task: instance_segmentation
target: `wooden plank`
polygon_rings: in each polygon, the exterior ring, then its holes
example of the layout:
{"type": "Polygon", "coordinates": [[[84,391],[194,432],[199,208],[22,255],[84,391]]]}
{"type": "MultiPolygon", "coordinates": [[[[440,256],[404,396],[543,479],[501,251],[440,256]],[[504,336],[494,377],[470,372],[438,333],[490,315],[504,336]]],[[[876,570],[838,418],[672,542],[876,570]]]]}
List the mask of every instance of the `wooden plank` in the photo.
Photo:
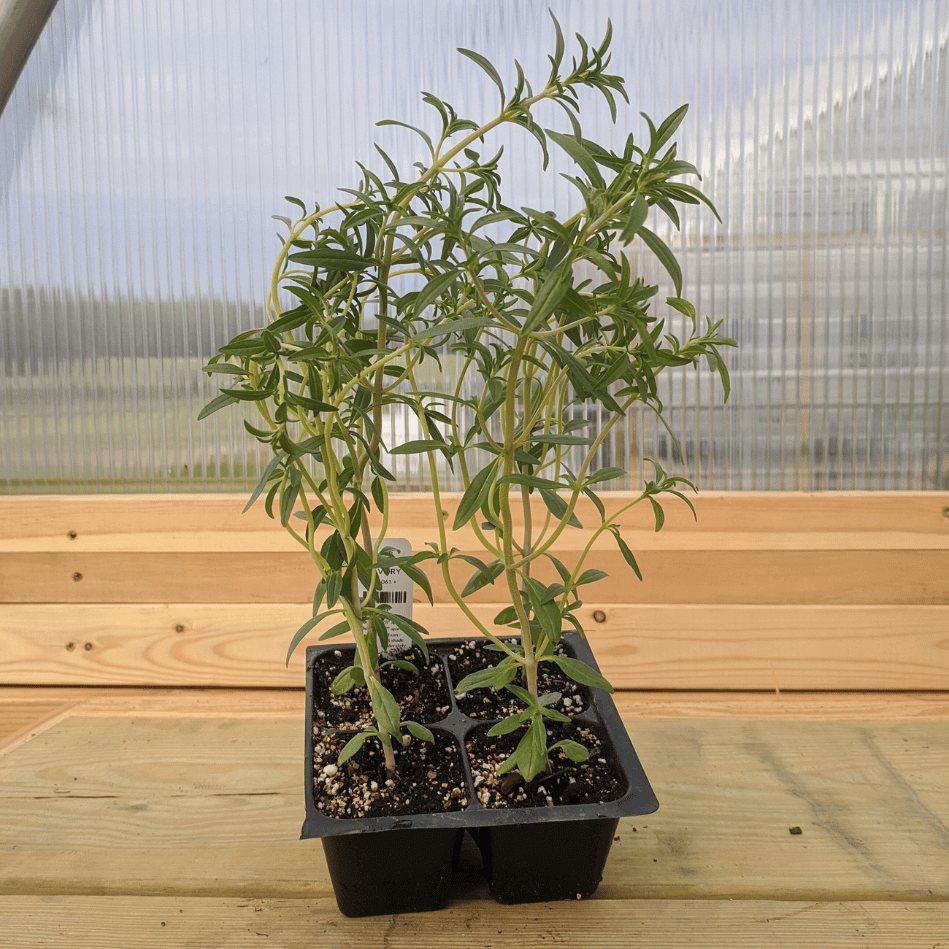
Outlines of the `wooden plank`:
{"type": "Polygon", "coordinates": [[[620,901],[595,899],[582,902],[501,906],[489,901],[460,898],[444,910],[434,913],[349,919],[341,916],[331,899],[280,900],[261,898],[22,897],[0,898],[0,940],[7,949],[125,949],[130,946],[176,949],[215,945],[232,947],[271,946],[305,949],[324,944],[343,949],[383,946],[387,949],[486,949],[554,944],[583,949],[647,946],[657,949],[726,949],[764,947],[843,949],[872,946],[881,949],[936,949],[946,944],[949,909],[943,902],[832,902],[659,900],[620,901]]]}
{"type": "Polygon", "coordinates": [[[597,659],[617,689],[661,689],[814,690],[949,689],[949,606],[792,606],[650,605],[625,607],[603,604],[582,610],[597,659]]]}
{"type": "Polygon", "coordinates": [[[853,693],[802,692],[782,693],[712,692],[628,692],[614,693],[614,701],[624,720],[630,722],[657,719],[698,719],[704,721],[743,719],[758,721],[826,722],[849,721],[871,722],[920,721],[949,721],[949,691],[929,693],[861,692],[853,693]]]}
{"type": "MultiPolygon", "coordinates": [[[[699,516],[696,522],[685,505],[673,499],[666,506],[666,531],[752,531],[772,533],[788,530],[829,533],[844,531],[928,533],[943,537],[949,536],[949,518],[942,512],[949,507],[949,492],[756,492],[701,492],[692,499],[699,516]]],[[[82,542],[87,536],[149,532],[164,533],[248,531],[283,531],[278,523],[268,518],[261,503],[242,515],[247,498],[242,494],[180,495],[137,495],[22,496],[0,498],[0,540],[44,538],[50,541],[82,542]]],[[[435,511],[428,493],[393,495],[393,524],[429,528],[435,527],[435,511]]],[[[650,529],[652,513],[638,505],[620,522],[632,529],[650,529]]],[[[611,510],[636,497],[630,492],[604,492],[604,498],[611,510]]],[[[442,496],[448,521],[453,516],[460,494],[447,493],[442,496]]],[[[584,498],[579,513],[592,510],[584,498]]]]}
{"type": "MultiPolygon", "coordinates": [[[[632,606],[593,602],[578,611],[604,673],[618,689],[742,689],[746,690],[883,689],[949,689],[949,607],[937,606],[632,606]]],[[[179,604],[125,605],[82,604],[73,606],[53,605],[0,605],[0,682],[8,684],[299,687],[303,680],[303,651],[298,649],[287,668],[284,657],[292,633],[308,618],[310,606],[290,604],[254,605],[179,604]]],[[[436,636],[472,636],[471,626],[456,606],[417,604],[414,616],[436,636]]],[[[473,612],[490,626],[500,604],[477,604],[473,612]]],[[[320,630],[333,624],[329,619],[307,641],[316,643],[320,630]]]]}
{"type": "MultiPolygon", "coordinates": [[[[618,691],[613,698],[625,721],[696,719],[706,721],[725,720],[841,722],[949,721],[949,692],[733,692],[677,691],[653,692],[618,691]]],[[[27,702],[69,706],[71,713],[87,718],[143,717],[147,718],[260,719],[298,723],[303,721],[303,689],[240,689],[65,687],[32,687],[0,686],[0,717],[6,708],[27,702]]]]}
{"type": "MultiPolygon", "coordinates": [[[[770,533],[755,531],[656,531],[636,529],[624,531],[623,536],[634,551],[765,551],[928,550],[939,551],[949,549],[949,538],[931,533],[899,531],[873,532],[848,531],[808,532],[787,529],[770,533]]],[[[70,556],[100,553],[192,555],[206,553],[229,555],[250,551],[261,554],[290,553],[307,558],[301,544],[285,531],[226,531],[159,532],[121,533],[88,535],[73,542],[65,538],[50,539],[44,538],[10,539],[0,541],[0,552],[7,554],[65,554],[70,556]]],[[[397,526],[398,534],[409,540],[415,550],[439,541],[437,531],[415,525],[397,526]]],[[[479,544],[471,528],[445,532],[450,546],[466,553],[478,552],[479,544]]],[[[570,531],[556,540],[553,551],[576,552],[588,542],[588,534],[570,531]]],[[[617,545],[608,533],[595,540],[590,548],[595,552],[612,552],[617,545]]],[[[322,528],[317,531],[318,547],[330,532],[322,528]]]]}
{"type": "MultiPolygon", "coordinates": [[[[880,604],[949,605],[949,549],[783,550],[636,550],[644,581],[637,582],[617,550],[596,551],[586,565],[606,571],[611,579],[590,587],[586,598],[608,603],[880,604]]],[[[21,603],[263,603],[309,602],[318,578],[314,567],[302,552],[152,552],[0,553],[0,602],[21,603]]],[[[428,566],[436,602],[450,602],[443,580],[428,566]]],[[[550,583],[558,579],[553,567],[542,561],[535,572],[537,579],[550,583]]],[[[490,602],[497,596],[489,586],[471,596],[471,602],[490,602]]],[[[458,570],[457,579],[462,587],[471,570],[458,570]]],[[[557,550],[569,567],[571,548],[557,550]]]]}
{"type": "MultiPolygon", "coordinates": [[[[787,899],[809,901],[848,899],[949,900],[949,734],[943,722],[835,722],[655,720],[626,723],[661,804],[657,814],[623,821],[600,890],[606,899],[787,899]]],[[[311,898],[329,895],[325,866],[318,843],[297,839],[302,818],[301,723],[263,718],[137,717],[126,714],[111,717],[71,717],[0,758],[0,892],[8,895],[129,894],[181,896],[203,895],[311,898]]]]}
{"type": "Polygon", "coordinates": [[[74,703],[64,702],[62,698],[52,694],[47,698],[37,698],[30,696],[24,696],[15,701],[5,700],[0,692],[0,755],[31,739],[44,730],[66,717],[74,703]]]}

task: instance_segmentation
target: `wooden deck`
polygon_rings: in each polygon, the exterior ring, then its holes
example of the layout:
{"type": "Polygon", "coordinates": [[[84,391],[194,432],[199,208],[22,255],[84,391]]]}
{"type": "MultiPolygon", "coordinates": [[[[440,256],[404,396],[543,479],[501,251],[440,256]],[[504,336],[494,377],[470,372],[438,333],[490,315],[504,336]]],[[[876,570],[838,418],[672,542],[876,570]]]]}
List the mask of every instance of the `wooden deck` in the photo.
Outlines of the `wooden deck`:
{"type": "MultiPolygon", "coordinates": [[[[0,497],[0,949],[186,947],[410,947],[604,947],[949,949],[949,492],[848,492],[700,494],[697,524],[683,504],[667,505],[667,526],[657,535],[648,511],[623,514],[624,535],[636,552],[646,580],[633,581],[612,544],[596,549],[595,564],[613,575],[590,588],[581,616],[602,670],[620,691],[618,705],[661,804],[657,814],[622,821],[599,891],[588,901],[498,907],[479,874],[477,849],[465,847],[449,908],[437,913],[349,920],[336,909],[319,841],[298,840],[303,817],[303,652],[283,663],[289,634],[309,615],[314,576],[305,556],[258,507],[242,516],[243,496],[0,497]]],[[[418,549],[438,533],[430,497],[401,497],[391,536],[407,536],[418,549]]],[[[438,635],[470,635],[438,575],[431,575],[435,604],[419,603],[416,616],[438,635]]],[[[501,606],[488,587],[475,595],[471,609],[489,621],[501,606]]],[[[565,563],[577,554],[577,536],[567,531],[556,550],[565,563]]],[[[474,539],[463,530],[452,535],[452,547],[475,553],[474,539]]],[[[457,498],[442,497],[447,522],[457,498]]]]}
{"type": "Polygon", "coordinates": [[[298,691],[34,688],[0,687],[0,945],[7,949],[43,947],[352,947],[635,946],[666,947],[949,947],[949,694],[814,694],[624,693],[617,703],[662,804],[653,816],[623,820],[599,891],[591,901],[507,907],[495,905],[477,871],[478,851],[466,847],[449,909],[438,913],[349,920],[336,910],[320,844],[297,839],[302,821],[302,693],[298,691]]]}

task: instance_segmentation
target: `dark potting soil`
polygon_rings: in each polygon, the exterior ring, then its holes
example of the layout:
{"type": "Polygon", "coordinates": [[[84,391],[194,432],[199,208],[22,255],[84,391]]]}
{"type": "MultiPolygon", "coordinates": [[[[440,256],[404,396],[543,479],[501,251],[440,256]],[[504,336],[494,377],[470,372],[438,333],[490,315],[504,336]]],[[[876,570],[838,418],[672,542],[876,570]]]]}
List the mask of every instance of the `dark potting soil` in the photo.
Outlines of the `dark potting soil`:
{"type": "Polygon", "coordinates": [[[343,819],[437,813],[462,810],[469,805],[460,749],[453,738],[445,732],[434,730],[435,744],[413,739],[407,747],[396,750],[398,777],[393,781],[387,779],[382,749],[378,740],[370,738],[352,758],[340,765],[336,764],[340,751],[352,734],[314,735],[314,798],[317,809],[326,815],[343,819]]]}
{"type": "MultiPolygon", "coordinates": [[[[414,646],[396,658],[413,663],[419,674],[391,666],[384,667],[381,672],[383,684],[391,692],[402,709],[402,720],[429,724],[440,721],[448,715],[452,704],[441,661],[431,652],[428,665],[420,649],[414,646]]],[[[318,724],[333,728],[360,728],[372,722],[371,705],[366,687],[355,688],[342,695],[332,695],[331,684],[342,670],[352,665],[353,649],[340,648],[324,654],[314,671],[314,720],[318,724]]]]}
{"type": "Polygon", "coordinates": [[[613,765],[597,729],[574,723],[547,722],[548,744],[564,739],[573,739],[589,750],[589,758],[583,762],[572,762],[558,748],[550,757],[550,771],[540,775],[527,784],[518,773],[496,774],[496,769],[514,751],[522,732],[497,737],[487,735],[490,726],[477,727],[468,734],[466,747],[478,798],[482,805],[488,808],[523,808],[608,802],[620,798],[627,790],[626,780],[619,768],[613,765]]]}
{"type": "MultiPolygon", "coordinates": [[[[501,719],[522,709],[524,705],[513,694],[504,689],[497,691],[487,688],[474,690],[456,698],[459,709],[470,717],[483,720],[490,719],[501,719]]],[[[538,691],[542,695],[558,692],[563,696],[552,707],[565,714],[572,715],[586,710],[586,703],[579,685],[565,676],[556,665],[550,662],[541,663],[538,672],[538,691]]],[[[503,653],[485,648],[486,641],[470,640],[453,648],[447,658],[452,683],[456,684],[468,675],[499,663],[504,657],[503,653]]],[[[557,648],[558,654],[569,655],[560,643],[557,648]]],[[[524,686],[523,682],[516,680],[514,684],[524,686]]]]}
{"type": "MultiPolygon", "coordinates": [[[[341,819],[433,813],[465,809],[469,804],[460,749],[449,734],[435,730],[436,745],[413,738],[407,747],[396,750],[398,778],[388,785],[380,741],[370,737],[356,755],[338,766],[339,752],[356,731],[373,722],[366,688],[355,689],[342,696],[333,696],[330,687],[337,674],[352,663],[352,647],[324,652],[314,667],[314,799],[319,812],[341,819]]],[[[590,750],[588,761],[575,764],[558,751],[551,756],[551,770],[528,784],[517,774],[496,775],[496,768],[511,754],[522,732],[490,739],[486,734],[490,723],[469,732],[466,746],[478,800],[487,808],[518,808],[608,802],[619,798],[628,790],[621,769],[611,766],[597,729],[583,724],[547,722],[550,743],[569,737],[590,750]]],[[[501,655],[477,639],[453,644],[447,656],[451,683],[433,649],[430,664],[416,647],[400,655],[420,670],[418,675],[391,666],[383,671],[383,682],[403,708],[402,720],[431,725],[444,719],[452,709],[448,690],[464,676],[498,662],[501,655]]],[[[481,688],[455,700],[462,713],[479,720],[501,719],[523,707],[512,693],[481,688]]],[[[585,711],[587,704],[580,686],[563,676],[554,664],[541,666],[540,694],[563,693],[555,708],[568,715],[585,711]]]]}

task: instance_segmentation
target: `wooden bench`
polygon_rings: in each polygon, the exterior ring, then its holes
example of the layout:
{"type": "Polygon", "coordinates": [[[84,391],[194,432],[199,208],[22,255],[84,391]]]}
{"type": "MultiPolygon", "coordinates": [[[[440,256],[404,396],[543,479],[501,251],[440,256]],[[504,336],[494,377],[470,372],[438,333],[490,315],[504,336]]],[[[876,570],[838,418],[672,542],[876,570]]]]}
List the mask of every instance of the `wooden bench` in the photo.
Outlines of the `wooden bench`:
{"type": "MultiPolygon", "coordinates": [[[[640,945],[949,946],[949,495],[941,493],[797,494],[700,494],[697,524],[681,502],[667,504],[667,527],[657,535],[645,514],[629,518],[625,534],[646,576],[640,584],[607,543],[591,563],[612,575],[592,588],[583,610],[587,631],[662,805],[656,815],[623,821],[597,897],[584,903],[497,907],[477,873],[475,853],[466,847],[451,906],[440,914],[347,921],[336,912],[319,844],[297,839],[302,818],[302,654],[284,667],[286,641],[307,614],[315,578],[304,554],[258,509],[241,516],[244,499],[230,496],[0,498],[0,946],[357,945],[640,945]]],[[[436,527],[423,498],[405,497],[394,530],[419,545],[436,527]]],[[[436,583],[436,604],[418,604],[416,617],[442,635],[462,634],[458,613],[436,583]]],[[[479,595],[478,614],[495,613],[490,589],[479,595]]]]}
{"type": "MultiPolygon", "coordinates": [[[[611,576],[588,588],[584,625],[605,672],[619,689],[868,690],[949,689],[949,493],[891,493],[806,494],[703,494],[697,497],[698,522],[676,498],[666,503],[667,525],[655,534],[651,512],[635,509],[625,519],[625,535],[640,564],[645,580],[638,582],[609,538],[600,543],[591,562],[611,576]]],[[[259,504],[242,516],[243,496],[166,496],[0,498],[0,682],[27,685],[301,687],[302,653],[286,668],[284,658],[290,635],[307,618],[316,576],[310,560],[259,504]]],[[[431,504],[419,495],[405,495],[398,501],[390,534],[409,537],[416,549],[436,537],[431,504]]],[[[466,635],[463,618],[433,574],[436,604],[417,603],[417,617],[436,635],[466,635]]],[[[499,609],[491,586],[474,597],[479,615],[490,620],[499,609]]],[[[468,531],[459,531],[451,540],[463,551],[477,552],[468,531]]],[[[575,543],[568,530],[558,551],[567,560],[575,543]]],[[[451,517],[457,497],[445,501],[451,517]]]]}

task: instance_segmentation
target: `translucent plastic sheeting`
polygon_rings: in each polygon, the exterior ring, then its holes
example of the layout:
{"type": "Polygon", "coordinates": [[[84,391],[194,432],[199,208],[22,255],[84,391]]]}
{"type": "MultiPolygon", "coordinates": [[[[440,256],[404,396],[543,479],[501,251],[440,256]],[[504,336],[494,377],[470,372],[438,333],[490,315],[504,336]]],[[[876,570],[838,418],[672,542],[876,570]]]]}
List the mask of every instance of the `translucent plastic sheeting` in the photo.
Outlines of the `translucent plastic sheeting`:
{"type": "MultiPolygon", "coordinates": [[[[650,416],[633,414],[604,448],[604,463],[626,466],[632,488],[650,471],[645,455],[711,489],[944,489],[949,487],[949,250],[946,164],[949,153],[949,0],[731,0],[584,0],[281,0],[209,0],[185,5],[146,0],[59,0],[0,120],[0,489],[6,492],[240,490],[255,481],[262,459],[233,409],[197,423],[196,414],[215,392],[199,368],[221,342],[263,320],[264,287],[278,246],[272,214],[293,214],[285,194],[324,204],[358,180],[357,160],[382,170],[376,140],[406,169],[419,157],[416,139],[375,123],[387,117],[430,126],[419,92],[429,89],[475,119],[494,113],[498,91],[457,46],[480,50],[511,78],[516,57],[529,77],[545,78],[553,42],[548,6],[565,28],[598,42],[609,16],[615,35],[612,71],[626,75],[631,102],[612,127],[607,113],[589,131],[614,145],[645,130],[639,111],[659,119],[686,101],[692,105],[679,137],[680,155],[696,163],[723,222],[697,208],[668,239],[681,256],[687,295],[741,344],[727,353],[734,390],[726,407],[710,373],[673,376],[663,383],[668,420],[682,447],[683,465],[668,434],[650,416]]],[[[559,154],[543,176],[532,137],[510,134],[504,169],[509,203],[567,210],[573,190],[558,174],[573,171],[559,154]]],[[[402,488],[425,490],[424,472],[396,467],[402,488]]],[[[404,417],[388,419],[392,443],[413,436],[404,417]]]]}

